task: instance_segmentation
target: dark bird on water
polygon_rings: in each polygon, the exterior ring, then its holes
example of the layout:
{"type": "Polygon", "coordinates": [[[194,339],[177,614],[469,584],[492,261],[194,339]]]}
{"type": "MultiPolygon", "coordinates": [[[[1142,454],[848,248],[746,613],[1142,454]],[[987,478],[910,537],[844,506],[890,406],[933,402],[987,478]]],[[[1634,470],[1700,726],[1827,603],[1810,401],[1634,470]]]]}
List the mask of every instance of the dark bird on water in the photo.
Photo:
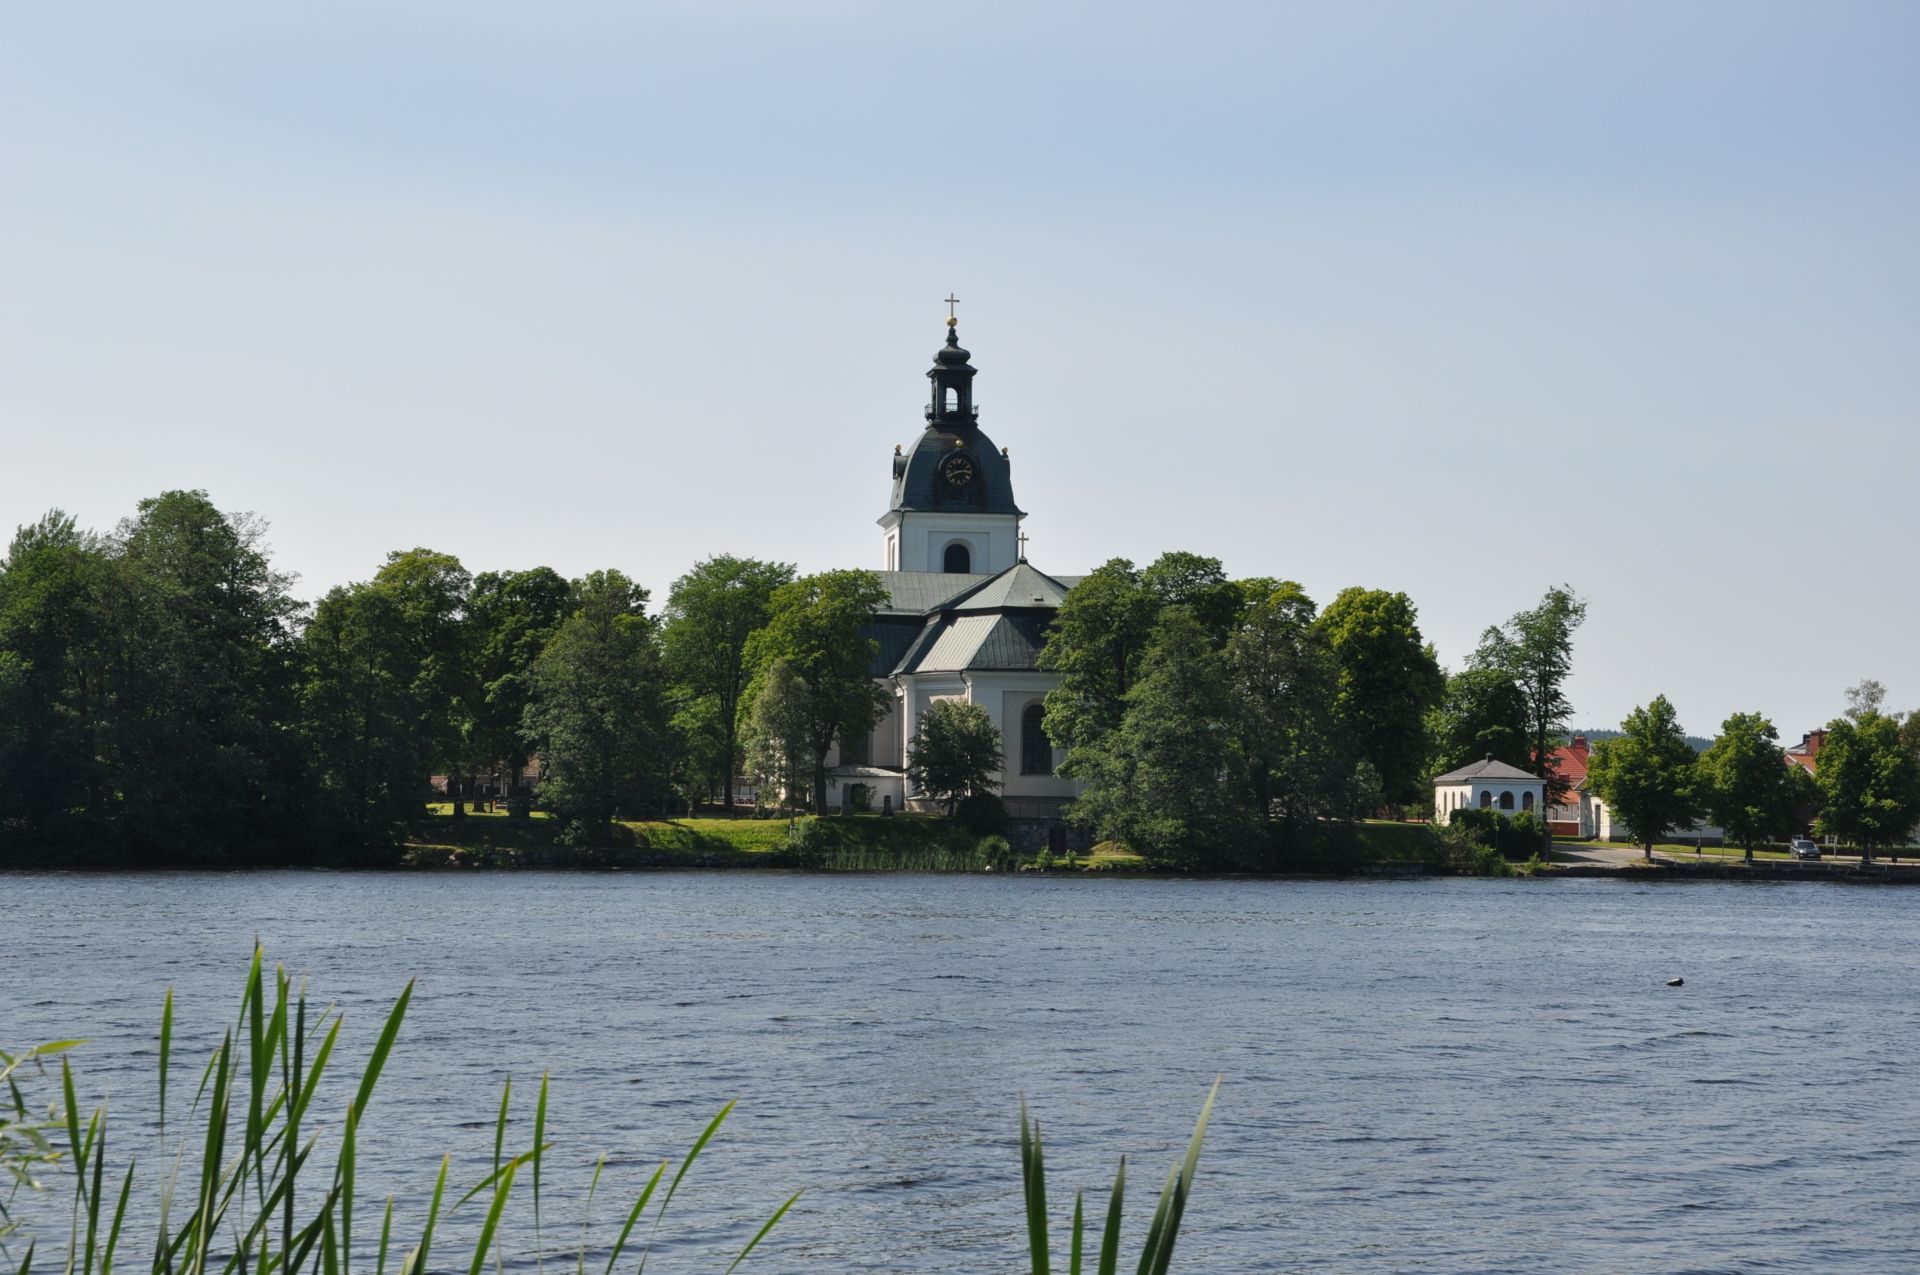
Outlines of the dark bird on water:
{"type": "Polygon", "coordinates": [[[1678,987],[1684,985],[1684,979],[1678,977],[1667,980],[1666,985],[1670,987],[1678,987]]]}

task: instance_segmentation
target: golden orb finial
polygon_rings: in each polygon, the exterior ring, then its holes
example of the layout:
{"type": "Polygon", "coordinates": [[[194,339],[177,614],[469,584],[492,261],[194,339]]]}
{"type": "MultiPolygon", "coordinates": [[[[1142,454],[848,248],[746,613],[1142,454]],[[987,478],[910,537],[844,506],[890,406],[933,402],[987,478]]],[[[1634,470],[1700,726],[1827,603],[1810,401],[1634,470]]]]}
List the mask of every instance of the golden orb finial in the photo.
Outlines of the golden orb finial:
{"type": "Polygon", "coordinates": [[[950,328],[957,327],[957,317],[950,316],[946,323],[950,328]]]}

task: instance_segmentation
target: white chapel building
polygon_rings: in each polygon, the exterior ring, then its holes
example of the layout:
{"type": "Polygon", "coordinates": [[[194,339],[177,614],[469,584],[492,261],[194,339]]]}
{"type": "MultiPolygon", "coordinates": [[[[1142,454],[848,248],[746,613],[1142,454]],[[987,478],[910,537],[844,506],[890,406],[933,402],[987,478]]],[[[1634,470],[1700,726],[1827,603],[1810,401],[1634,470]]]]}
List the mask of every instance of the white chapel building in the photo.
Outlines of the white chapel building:
{"type": "Polygon", "coordinates": [[[945,344],[935,355],[925,429],[910,447],[894,449],[890,504],[878,523],[884,534],[884,569],[876,573],[890,599],[868,631],[878,648],[872,673],[891,696],[889,709],[865,740],[842,742],[829,759],[828,808],[911,809],[931,806],[926,796],[909,790],[905,774],[908,746],[927,707],[942,699],[960,699],[983,707],[1000,729],[1003,746],[1000,795],[1015,818],[1057,820],[1080,786],[1053,773],[1064,755],[1052,747],[1041,725],[1044,697],[1060,679],[1037,665],[1054,612],[1080,577],[1047,575],[1024,560],[1023,512],[1014,501],[1008,454],[980,430],[971,387],[976,371],[950,317],[945,344]]]}

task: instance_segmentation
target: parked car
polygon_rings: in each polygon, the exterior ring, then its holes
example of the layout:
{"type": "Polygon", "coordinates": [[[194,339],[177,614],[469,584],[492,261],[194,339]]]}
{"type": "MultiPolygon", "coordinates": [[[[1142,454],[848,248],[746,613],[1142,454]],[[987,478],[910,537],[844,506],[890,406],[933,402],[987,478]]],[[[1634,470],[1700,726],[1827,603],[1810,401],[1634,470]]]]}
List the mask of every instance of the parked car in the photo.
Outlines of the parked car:
{"type": "Polygon", "coordinates": [[[1817,860],[1820,856],[1820,851],[1818,846],[1812,839],[1802,837],[1793,839],[1790,844],[1790,851],[1794,858],[1800,860],[1817,860]]]}

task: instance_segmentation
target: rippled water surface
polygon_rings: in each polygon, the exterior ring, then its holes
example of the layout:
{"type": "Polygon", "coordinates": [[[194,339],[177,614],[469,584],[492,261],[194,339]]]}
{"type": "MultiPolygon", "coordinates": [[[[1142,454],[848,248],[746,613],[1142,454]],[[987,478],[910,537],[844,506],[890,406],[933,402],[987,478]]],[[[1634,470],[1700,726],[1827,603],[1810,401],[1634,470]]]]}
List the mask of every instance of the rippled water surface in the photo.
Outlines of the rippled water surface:
{"type": "Polygon", "coordinates": [[[348,1013],[347,1059],[363,1058],[387,1003],[416,976],[414,1009],[369,1121],[370,1190],[398,1193],[401,1224],[415,1226],[438,1154],[450,1149],[461,1181],[481,1177],[502,1077],[529,1093],[543,1068],[552,1072],[554,1164],[542,1204],[553,1247],[573,1244],[588,1166],[611,1153],[596,1217],[602,1228],[662,1155],[678,1155],[722,1102],[738,1097],[737,1115],[687,1180],[650,1271],[717,1270],[789,1190],[807,1193],[751,1265],[759,1271],[1009,1271],[1020,1263],[1016,1104],[1022,1094],[1045,1123],[1059,1211],[1069,1184],[1102,1191],[1125,1153],[1143,1212],[1217,1073],[1226,1079],[1175,1268],[1190,1271],[1911,1271],[1920,1268],[1920,1006],[1914,991],[1920,891],[1789,884],[1641,886],[1606,881],[1325,883],[759,875],[286,875],[0,878],[0,1042],[90,1035],[76,1059],[82,1082],[128,1122],[151,1109],[153,1040],[163,988],[177,987],[182,1049],[200,1059],[233,1009],[251,937],[348,1013]]]}

